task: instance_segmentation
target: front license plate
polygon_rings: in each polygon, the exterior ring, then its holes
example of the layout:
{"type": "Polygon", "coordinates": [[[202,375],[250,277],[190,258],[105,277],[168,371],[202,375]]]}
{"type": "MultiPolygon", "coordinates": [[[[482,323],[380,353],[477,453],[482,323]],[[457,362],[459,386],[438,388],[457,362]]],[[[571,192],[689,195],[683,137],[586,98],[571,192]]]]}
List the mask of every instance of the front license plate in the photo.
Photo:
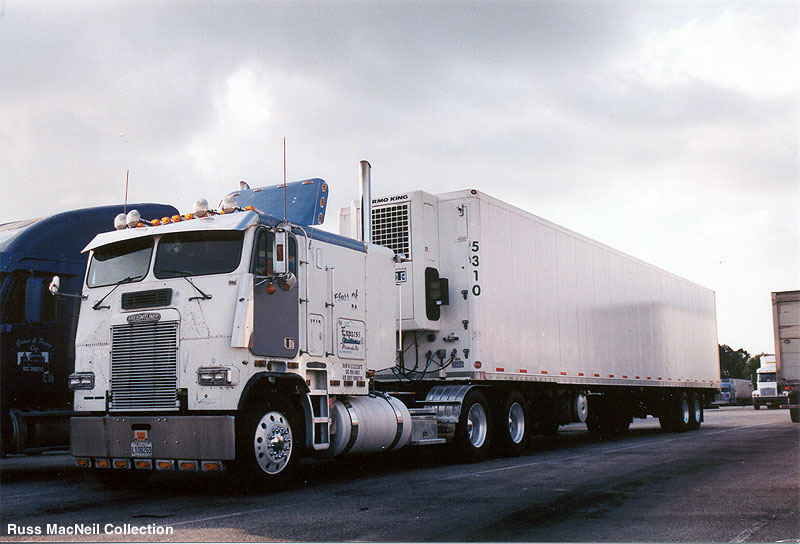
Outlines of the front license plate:
{"type": "Polygon", "coordinates": [[[153,455],[152,442],[141,441],[131,442],[131,457],[152,457],[153,455]]]}

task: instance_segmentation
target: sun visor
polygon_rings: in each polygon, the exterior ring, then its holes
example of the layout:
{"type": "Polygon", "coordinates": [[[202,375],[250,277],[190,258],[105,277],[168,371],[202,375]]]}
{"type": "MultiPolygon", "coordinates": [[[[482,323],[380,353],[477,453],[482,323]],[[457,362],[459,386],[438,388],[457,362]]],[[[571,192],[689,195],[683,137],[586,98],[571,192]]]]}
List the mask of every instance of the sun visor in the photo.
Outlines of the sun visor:
{"type": "Polygon", "coordinates": [[[303,225],[318,225],[323,224],[328,197],[328,184],[320,177],[273,186],[235,191],[228,196],[234,196],[239,207],[252,206],[256,211],[279,218],[284,218],[293,223],[303,225]]]}
{"type": "Polygon", "coordinates": [[[259,223],[259,216],[255,212],[247,211],[228,214],[214,215],[157,226],[148,226],[107,232],[98,234],[83,250],[83,252],[114,242],[148,236],[180,232],[186,232],[200,230],[244,230],[259,223]]]}

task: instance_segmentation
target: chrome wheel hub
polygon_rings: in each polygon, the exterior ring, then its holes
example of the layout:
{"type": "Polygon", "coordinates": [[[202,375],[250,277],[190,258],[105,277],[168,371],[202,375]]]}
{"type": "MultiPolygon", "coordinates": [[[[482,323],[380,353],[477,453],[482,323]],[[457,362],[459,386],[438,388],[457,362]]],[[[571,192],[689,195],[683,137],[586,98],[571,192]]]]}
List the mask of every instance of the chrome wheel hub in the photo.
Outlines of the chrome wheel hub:
{"type": "Polygon", "coordinates": [[[277,474],[285,468],[292,454],[292,434],[291,427],[285,415],[276,411],[271,411],[264,415],[256,426],[253,443],[255,457],[258,464],[263,471],[269,474],[277,474]]]}

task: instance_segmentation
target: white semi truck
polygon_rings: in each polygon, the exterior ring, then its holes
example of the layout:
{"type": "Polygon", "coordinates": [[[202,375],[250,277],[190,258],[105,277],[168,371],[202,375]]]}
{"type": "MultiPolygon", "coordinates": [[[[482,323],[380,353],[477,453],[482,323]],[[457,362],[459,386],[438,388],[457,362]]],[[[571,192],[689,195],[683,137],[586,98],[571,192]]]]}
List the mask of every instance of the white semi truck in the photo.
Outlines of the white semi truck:
{"type": "Polygon", "coordinates": [[[785,291],[771,293],[772,299],[776,373],[778,377],[777,387],[781,395],[786,397],[787,405],[790,411],[791,420],[796,423],[800,423],[800,291],[785,291]]]}
{"type": "Polygon", "coordinates": [[[329,457],[395,450],[405,446],[450,443],[462,458],[475,459],[499,452],[520,453],[533,433],[556,433],[558,426],[579,420],[595,433],[624,433],[633,418],[658,417],[665,431],[697,430],[703,419],[702,403],[712,400],[720,385],[714,293],[472,189],[435,196],[421,191],[371,199],[368,162],[361,163],[363,215],[360,202],[340,211],[341,236],[312,227],[322,222],[327,185],[320,179],[288,184],[295,191],[307,186],[316,207],[302,217],[292,211],[299,193],[282,203],[259,197],[274,190],[245,188],[227,197],[219,214],[198,203],[196,214],[148,224],[136,217],[121,218],[119,230],[99,235],[91,243],[76,343],[75,409],[84,413],[71,421],[71,448],[77,464],[112,482],[143,478],[158,470],[211,471],[230,469],[261,485],[289,476],[303,456],[329,457]]]}
{"type": "Polygon", "coordinates": [[[770,409],[779,407],[787,401],[788,393],[785,394],[779,390],[778,383],[776,359],[774,355],[762,355],[759,368],[755,371],[757,375],[756,386],[752,394],[754,409],[758,410],[761,406],[765,406],[770,409]]]}

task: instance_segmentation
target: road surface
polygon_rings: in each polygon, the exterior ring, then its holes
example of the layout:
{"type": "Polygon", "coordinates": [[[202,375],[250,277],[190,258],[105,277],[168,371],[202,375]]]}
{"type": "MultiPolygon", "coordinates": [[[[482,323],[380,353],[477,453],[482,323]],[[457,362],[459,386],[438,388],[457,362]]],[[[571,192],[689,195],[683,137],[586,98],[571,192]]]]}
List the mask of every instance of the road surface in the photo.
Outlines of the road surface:
{"type": "Polygon", "coordinates": [[[706,410],[706,421],[700,431],[675,434],[661,433],[656,419],[636,420],[628,435],[615,439],[592,438],[581,424],[565,426],[556,438],[535,438],[528,452],[516,458],[496,458],[473,464],[454,463],[447,448],[409,449],[384,457],[304,462],[299,479],[285,490],[262,493],[243,493],[224,475],[159,474],[136,490],[122,491],[104,488],[63,454],[8,458],[0,461],[0,511],[3,541],[320,541],[460,542],[483,541],[566,542],[800,542],[800,425],[792,424],[785,410],[754,411],[751,406],[706,410]]]}

